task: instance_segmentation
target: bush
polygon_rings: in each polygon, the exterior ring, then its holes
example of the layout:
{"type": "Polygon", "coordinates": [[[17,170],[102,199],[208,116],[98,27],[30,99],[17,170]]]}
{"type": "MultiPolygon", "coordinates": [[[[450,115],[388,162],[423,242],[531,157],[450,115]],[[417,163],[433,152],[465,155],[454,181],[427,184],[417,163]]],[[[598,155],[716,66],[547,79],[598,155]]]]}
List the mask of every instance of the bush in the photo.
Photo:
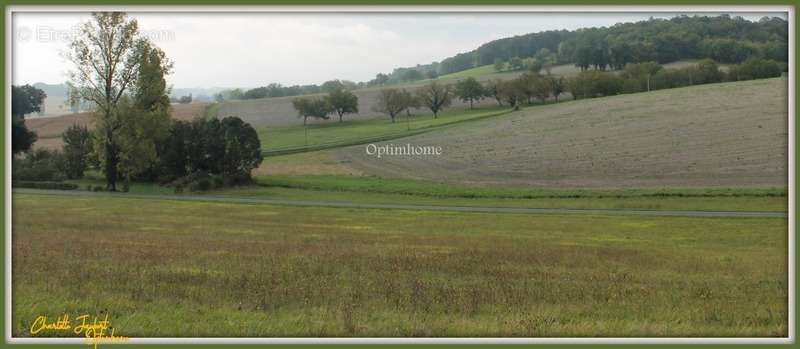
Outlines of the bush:
{"type": "Polygon", "coordinates": [[[43,181],[26,181],[12,180],[12,187],[19,188],[31,188],[35,189],[56,190],[74,190],[78,188],[77,184],[61,182],[43,181]]]}
{"type": "Polygon", "coordinates": [[[94,186],[92,189],[93,192],[101,192],[107,190],[102,186],[94,186]]]}
{"type": "Polygon", "coordinates": [[[615,95],[623,92],[623,79],[615,74],[593,70],[594,71],[585,71],[580,73],[569,81],[568,85],[570,90],[575,98],[588,98],[615,95]]]}
{"type": "Polygon", "coordinates": [[[758,79],[775,77],[779,77],[784,70],[783,66],[774,60],[756,59],[748,59],[740,64],[729,68],[728,77],[728,81],[736,81],[758,79]]]}
{"type": "Polygon", "coordinates": [[[14,158],[12,165],[12,179],[24,181],[52,181],[54,182],[63,181],[66,177],[62,170],[63,164],[63,155],[58,152],[41,149],[26,154],[21,158],[14,158]]]}
{"type": "Polygon", "coordinates": [[[196,181],[192,182],[189,186],[189,190],[194,192],[201,191],[206,191],[211,190],[213,186],[212,181],[208,178],[201,178],[196,181]]]}
{"type": "Polygon", "coordinates": [[[226,176],[223,178],[223,185],[221,186],[227,187],[252,184],[253,181],[250,175],[239,175],[234,175],[226,176]]]}

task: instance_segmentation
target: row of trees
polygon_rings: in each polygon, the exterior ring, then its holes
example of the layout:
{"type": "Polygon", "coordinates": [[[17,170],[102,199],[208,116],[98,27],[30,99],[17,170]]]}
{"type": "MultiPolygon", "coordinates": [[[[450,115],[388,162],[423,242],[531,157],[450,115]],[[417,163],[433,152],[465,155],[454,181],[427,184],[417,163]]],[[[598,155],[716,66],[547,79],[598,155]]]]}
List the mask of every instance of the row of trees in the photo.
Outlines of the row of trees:
{"type": "Polygon", "coordinates": [[[436,116],[443,109],[450,105],[452,98],[456,97],[473,107],[474,103],[486,98],[492,98],[500,105],[517,107],[523,104],[544,103],[552,99],[557,103],[563,94],[569,93],[575,98],[587,98],[612,95],[623,93],[631,93],[701,84],[775,77],[780,76],[787,68],[785,63],[762,59],[749,59],[738,65],[731,65],[725,73],[713,60],[707,59],[696,64],[678,69],[666,69],[656,62],[628,63],[620,73],[605,72],[598,70],[585,71],[572,78],[548,74],[540,74],[537,69],[530,70],[513,79],[507,80],[492,79],[482,84],[473,78],[464,79],[453,85],[442,85],[435,82],[425,85],[413,94],[404,89],[395,89],[389,88],[381,90],[378,96],[375,110],[387,114],[394,122],[397,115],[412,108],[426,107],[436,116]]]}
{"type": "Polygon", "coordinates": [[[329,93],[336,90],[352,90],[367,86],[364,82],[357,83],[347,80],[340,80],[336,79],[327,81],[319,85],[314,84],[310,85],[301,85],[286,86],[276,83],[272,83],[268,85],[247,90],[237,89],[226,90],[216,94],[214,97],[217,102],[221,102],[227,100],[243,100],[267,98],[280,97],[287,97],[323,93],[329,93]]]}
{"type": "MultiPolygon", "coordinates": [[[[472,110],[474,103],[486,97],[486,90],[475,78],[468,78],[451,85],[446,85],[435,82],[424,85],[412,93],[404,89],[385,88],[379,91],[372,111],[386,113],[394,123],[397,115],[405,110],[409,115],[412,109],[426,108],[431,111],[436,119],[440,112],[452,104],[452,99],[456,97],[469,104],[472,110]]],[[[353,113],[358,113],[358,97],[348,90],[342,89],[337,89],[322,97],[314,97],[296,98],[291,102],[306,126],[308,117],[327,120],[330,114],[337,114],[341,123],[344,114],[353,113]]]]}
{"type": "Polygon", "coordinates": [[[358,113],[358,97],[348,90],[340,88],[329,92],[327,96],[312,98],[295,98],[292,102],[293,106],[298,113],[298,116],[303,118],[303,124],[306,125],[309,117],[328,120],[329,114],[333,113],[337,114],[339,118],[339,122],[343,122],[343,115],[350,113],[358,113]]]}

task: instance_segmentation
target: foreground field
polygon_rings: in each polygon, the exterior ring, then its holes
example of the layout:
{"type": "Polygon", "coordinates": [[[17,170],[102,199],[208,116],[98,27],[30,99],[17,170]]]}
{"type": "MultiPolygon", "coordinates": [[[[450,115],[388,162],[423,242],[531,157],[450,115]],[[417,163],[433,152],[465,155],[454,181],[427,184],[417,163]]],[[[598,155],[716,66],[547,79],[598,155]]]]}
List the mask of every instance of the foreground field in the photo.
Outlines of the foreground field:
{"type": "Polygon", "coordinates": [[[13,299],[12,330],[15,336],[24,336],[36,315],[58,316],[64,312],[98,314],[108,312],[118,334],[130,336],[785,336],[787,332],[787,244],[785,219],[740,219],[625,217],[453,213],[388,210],[301,208],[139,200],[102,198],[75,198],[15,194],[13,200],[13,299]]]}
{"type": "Polygon", "coordinates": [[[396,145],[442,146],[442,156],[421,157],[385,156],[379,159],[366,153],[363,145],[340,149],[338,159],[359,172],[372,175],[487,185],[552,186],[569,187],[728,186],[787,186],[787,154],[788,110],[786,78],[774,79],[704,85],[530,107],[515,113],[390,142],[396,145]]]}

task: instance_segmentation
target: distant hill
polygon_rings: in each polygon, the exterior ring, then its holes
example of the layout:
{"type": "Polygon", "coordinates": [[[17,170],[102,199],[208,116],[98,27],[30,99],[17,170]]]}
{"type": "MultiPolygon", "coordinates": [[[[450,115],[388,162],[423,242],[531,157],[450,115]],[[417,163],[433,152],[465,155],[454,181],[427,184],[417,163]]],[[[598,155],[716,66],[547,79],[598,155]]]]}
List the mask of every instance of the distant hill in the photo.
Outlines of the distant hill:
{"type": "MultiPolygon", "coordinates": [[[[622,67],[627,63],[653,61],[663,63],[685,60],[709,58],[721,63],[738,63],[750,57],[766,58],[784,62],[788,61],[788,22],[778,17],[765,17],[758,21],[750,21],[743,18],[722,15],[717,17],[699,16],[680,16],[669,19],[652,19],[631,23],[618,23],[611,27],[585,28],[572,31],[557,30],[532,33],[495,40],[484,44],[473,50],[448,57],[439,62],[396,69],[381,78],[390,84],[455,73],[500,62],[508,62],[515,58],[524,59],[532,57],[555,64],[573,64],[586,68],[622,67]]],[[[367,84],[373,85],[381,83],[377,77],[367,84]]]]}

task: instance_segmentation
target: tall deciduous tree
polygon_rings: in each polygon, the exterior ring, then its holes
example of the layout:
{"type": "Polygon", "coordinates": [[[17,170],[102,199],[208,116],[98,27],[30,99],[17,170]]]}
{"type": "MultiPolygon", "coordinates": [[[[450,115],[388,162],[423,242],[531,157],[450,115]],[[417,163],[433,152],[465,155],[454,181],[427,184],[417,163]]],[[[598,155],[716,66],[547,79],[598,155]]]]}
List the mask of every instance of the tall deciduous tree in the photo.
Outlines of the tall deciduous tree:
{"type": "Polygon", "coordinates": [[[126,185],[129,185],[130,179],[154,168],[158,157],[157,147],[167,135],[170,121],[170,109],[169,90],[166,84],[165,76],[171,72],[172,65],[161,50],[144,42],[137,52],[140,56],[137,77],[131,88],[132,99],[130,104],[120,109],[121,126],[118,133],[120,155],[119,170],[124,177],[126,185]]]}
{"type": "Polygon", "coordinates": [[[449,86],[439,84],[435,81],[420,88],[417,92],[418,97],[423,105],[432,111],[434,115],[434,119],[438,117],[438,113],[444,108],[450,105],[452,100],[452,95],[449,86]]]}
{"type": "Polygon", "coordinates": [[[100,143],[100,152],[108,191],[115,191],[120,157],[120,145],[117,135],[123,125],[124,118],[118,109],[119,102],[135,83],[141,59],[140,49],[147,40],[139,36],[137,21],[120,12],[99,12],[91,14],[93,19],[81,25],[78,33],[72,41],[68,57],[74,64],[75,68],[70,74],[71,94],[81,99],[92,102],[96,107],[94,121],[96,141],[100,143]]]}

